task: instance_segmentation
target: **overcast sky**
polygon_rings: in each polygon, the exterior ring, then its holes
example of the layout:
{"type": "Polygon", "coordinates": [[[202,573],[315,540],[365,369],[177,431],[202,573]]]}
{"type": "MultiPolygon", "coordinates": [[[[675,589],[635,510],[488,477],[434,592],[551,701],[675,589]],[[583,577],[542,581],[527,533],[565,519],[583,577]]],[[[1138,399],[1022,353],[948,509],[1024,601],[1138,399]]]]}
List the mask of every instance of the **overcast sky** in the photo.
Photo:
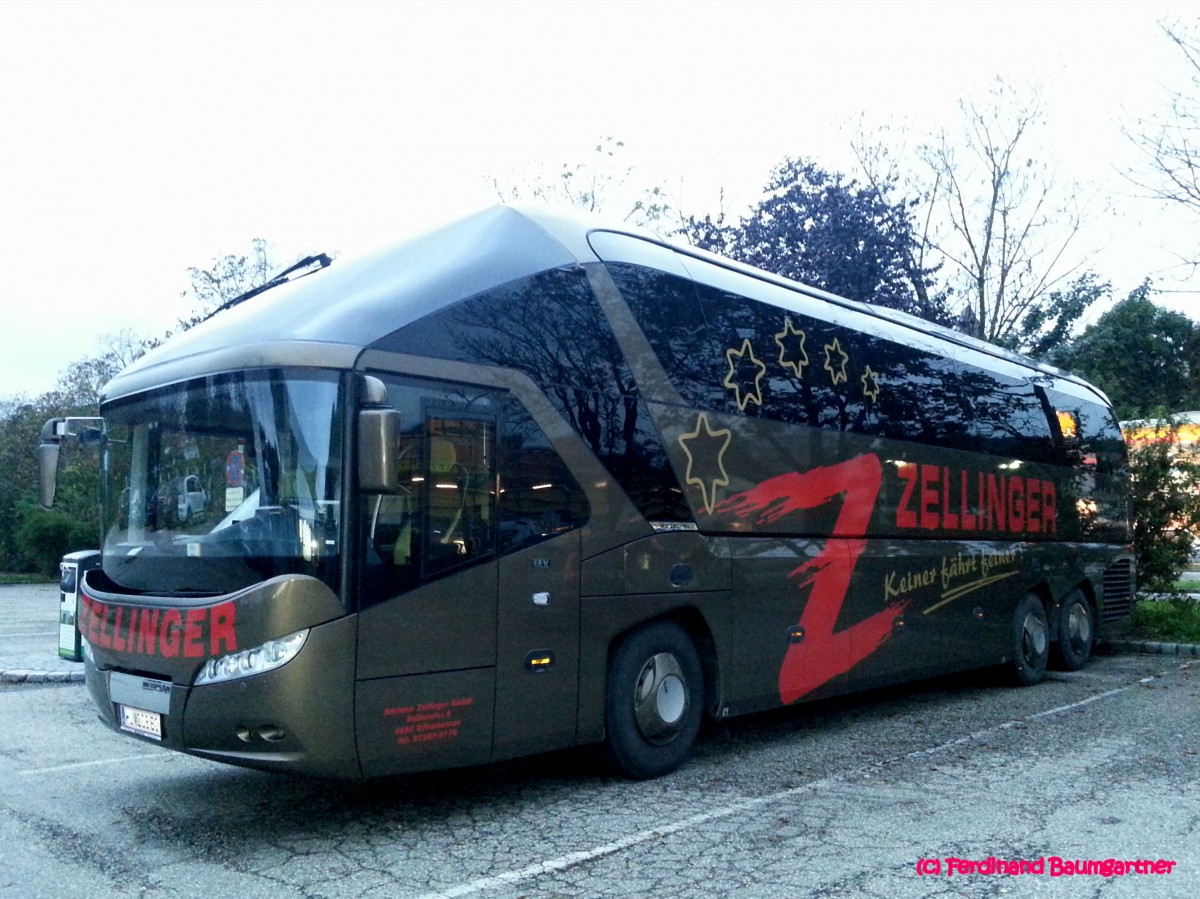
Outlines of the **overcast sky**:
{"type": "MultiPolygon", "coordinates": [[[[871,125],[905,123],[913,140],[955,123],[957,99],[983,93],[994,76],[1044,85],[1055,164],[1064,175],[1098,184],[1111,209],[1091,239],[1100,251],[1092,264],[1123,294],[1200,239],[1200,227],[1132,197],[1116,172],[1131,153],[1120,137],[1121,122],[1153,111],[1183,70],[1157,23],[1196,19],[1181,2],[916,2],[786,2],[650,2],[546,0],[527,2],[232,2],[0,1],[0,398],[44,393],[72,360],[99,352],[98,337],[126,329],[158,336],[188,312],[186,267],[208,265],[216,255],[248,252],[253,237],[270,239],[281,259],[318,251],[349,251],[422,230],[497,201],[489,179],[521,178],[587,160],[606,135],[621,140],[634,185],[662,184],[689,214],[715,213],[723,190],[727,209],[753,202],[773,166],[786,155],[810,157],[830,169],[850,169],[849,127],[861,113],[871,125]]],[[[1178,294],[1173,305],[1196,316],[1196,295],[1178,294]]]]}

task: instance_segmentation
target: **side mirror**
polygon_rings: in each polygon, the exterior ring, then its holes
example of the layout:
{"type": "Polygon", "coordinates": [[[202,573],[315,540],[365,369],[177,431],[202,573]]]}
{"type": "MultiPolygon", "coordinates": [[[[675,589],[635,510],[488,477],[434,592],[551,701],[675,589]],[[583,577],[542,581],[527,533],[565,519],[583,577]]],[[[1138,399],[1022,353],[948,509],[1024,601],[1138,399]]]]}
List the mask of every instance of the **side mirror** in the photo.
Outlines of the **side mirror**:
{"type": "Polygon", "coordinates": [[[358,470],[360,490],[367,493],[395,493],[398,489],[398,442],[401,424],[399,412],[389,405],[386,385],[375,376],[365,375],[360,382],[359,400],[363,407],[358,414],[358,470]]]}
{"type": "Polygon", "coordinates": [[[45,423],[41,432],[38,450],[39,474],[39,503],[41,507],[48,510],[53,507],[55,500],[60,447],[67,428],[67,420],[63,418],[53,418],[45,423]]]}
{"type": "Polygon", "coordinates": [[[41,443],[38,447],[39,473],[39,503],[43,509],[51,509],[55,503],[57,477],[60,443],[41,443]]]}
{"type": "Polygon", "coordinates": [[[398,466],[398,438],[400,431],[400,413],[393,409],[363,409],[358,414],[358,469],[360,490],[367,493],[395,493],[399,488],[398,466]]]}
{"type": "Polygon", "coordinates": [[[83,446],[98,447],[105,442],[104,420],[100,418],[55,418],[47,421],[43,427],[38,448],[39,474],[39,504],[45,509],[52,508],[55,500],[60,448],[65,439],[74,438],[83,446]]]}

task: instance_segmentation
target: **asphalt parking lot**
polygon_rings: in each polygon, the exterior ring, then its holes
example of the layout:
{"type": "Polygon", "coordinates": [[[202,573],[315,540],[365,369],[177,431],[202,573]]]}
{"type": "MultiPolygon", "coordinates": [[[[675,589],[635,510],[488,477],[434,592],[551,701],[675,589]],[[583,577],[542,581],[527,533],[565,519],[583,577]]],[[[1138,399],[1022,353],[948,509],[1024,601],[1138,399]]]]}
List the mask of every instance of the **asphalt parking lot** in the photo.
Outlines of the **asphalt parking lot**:
{"type": "Polygon", "coordinates": [[[1033,689],[1007,688],[987,673],[964,675],[735,720],[708,729],[692,760],[672,776],[639,784],[609,777],[581,750],[496,766],[355,784],[324,782],[245,771],[163,751],[102,728],[78,683],[0,684],[0,841],[18,847],[0,868],[0,897],[306,897],[661,897],[960,896],[1195,897],[1200,889],[1200,660],[1139,654],[1101,655],[1080,673],[1055,673],[1033,689]]]}

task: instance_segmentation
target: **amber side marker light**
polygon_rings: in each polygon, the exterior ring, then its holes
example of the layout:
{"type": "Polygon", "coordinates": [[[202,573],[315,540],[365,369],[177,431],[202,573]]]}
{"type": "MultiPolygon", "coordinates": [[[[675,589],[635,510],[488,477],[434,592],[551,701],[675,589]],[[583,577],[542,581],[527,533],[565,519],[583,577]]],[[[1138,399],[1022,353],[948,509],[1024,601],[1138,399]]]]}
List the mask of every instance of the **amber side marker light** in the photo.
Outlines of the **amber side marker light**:
{"type": "Polygon", "coordinates": [[[554,665],[554,653],[547,651],[535,651],[528,655],[525,662],[526,668],[530,673],[537,673],[547,671],[554,665]]]}

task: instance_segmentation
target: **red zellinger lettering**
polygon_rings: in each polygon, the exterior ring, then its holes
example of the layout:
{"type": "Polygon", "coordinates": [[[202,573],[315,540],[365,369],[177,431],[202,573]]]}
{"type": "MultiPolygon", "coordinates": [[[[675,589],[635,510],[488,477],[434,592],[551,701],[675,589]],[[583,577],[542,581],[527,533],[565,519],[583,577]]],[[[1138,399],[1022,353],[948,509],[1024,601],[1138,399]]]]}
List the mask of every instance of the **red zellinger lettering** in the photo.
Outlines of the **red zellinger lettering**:
{"type": "Polygon", "coordinates": [[[237,650],[235,623],[235,604],[228,602],[209,607],[192,608],[184,610],[121,606],[110,606],[84,594],[81,598],[83,608],[79,625],[82,636],[95,647],[140,655],[195,659],[221,655],[237,650]]]}
{"type": "Polygon", "coordinates": [[[903,529],[966,531],[1008,534],[1057,534],[1057,494],[1054,482],[1037,478],[975,471],[907,462],[897,465],[897,473],[902,482],[900,500],[897,507],[896,526],[903,529]]]}

